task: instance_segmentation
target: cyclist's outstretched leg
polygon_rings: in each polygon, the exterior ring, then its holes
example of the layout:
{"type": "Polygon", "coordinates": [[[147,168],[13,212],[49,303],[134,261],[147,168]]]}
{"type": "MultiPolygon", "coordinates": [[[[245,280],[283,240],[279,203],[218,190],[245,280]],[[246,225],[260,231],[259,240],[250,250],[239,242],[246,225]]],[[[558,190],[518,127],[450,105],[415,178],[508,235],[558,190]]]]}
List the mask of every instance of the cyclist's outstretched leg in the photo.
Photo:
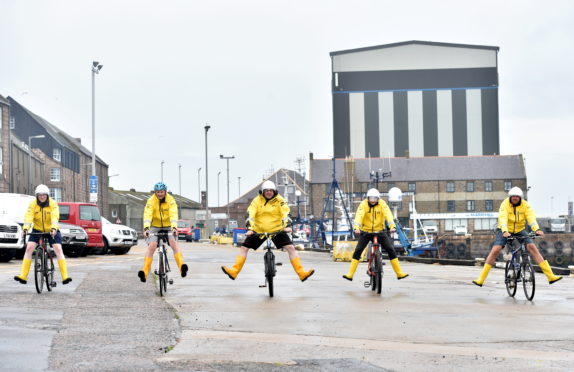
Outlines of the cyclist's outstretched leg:
{"type": "Polygon", "coordinates": [[[345,279],[352,281],[355,273],[360,261],[361,256],[365,248],[369,242],[369,238],[365,235],[360,235],[350,264],[348,272],[342,276],[345,279]]]}
{"type": "Polygon", "coordinates": [[[309,270],[305,270],[300,262],[300,258],[288,234],[284,232],[282,232],[275,235],[272,240],[276,247],[279,249],[283,248],[287,250],[291,263],[300,280],[303,282],[314,274],[314,269],[309,270]]]}
{"type": "Polygon", "coordinates": [[[562,276],[555,275],[552,270],[547,260],[545,260],[539,252],[535,244],[533,243],[529,243],[525,245],[527,249],[530,253],[543,272],[546,276],[550,285],[562,279],[562,276]]]}
{"type": "Polygon", "coordinates": [[[169,241],[169,245],[170,245],[174,253],[174,257],[180,271],[182,277],[186,277],[188,270],[188,265],[184,263],[183,254],[182,256],[181,250],[175,239],[170,239],[169,241]]]}
{"type": "Polygon", "coordinates": [[[477,279],[473,280],[473,283],[481,288],[488,275],[490,270],[494,264],[497,257],[502,249],[507,243],[507,238],[503,237],[503,233],[501,229],[497,229],[496,234],[495,241],[491,250],[487,257],[481,273],[477,279]]]}
{"type": "Polygon", "coordinates": [[[61,243],[56,243],[59,241],[61,242],[61,235],[58,240],[58,236],[56,236],[54,244],[51,245],[53,249],[56,254],[58,265],[61,275],[63,284],[67,284],[71,282],[72,278],[68,274],[66,260],[63,252],[61,243]]]}
{"type": "Polygon", "coordinates": [[[156,248],[157,248],[157,237],[153,236],[150,239],[155,237],[156,239],[155,241],[150,241],[144,257],[144,263],[142,268],[138,273],[138,277],[140,278],[141,282],[146,282],[148,274],[149,274],[151,267],[153,254],[156,248]]]}
{"type": "MultiPolygon", "coordinates": [[[[237,276],[242,269],[246,260],[247,255],[249,248],[244,245],[239,248],[239,253],[236,257],[236,261],[234,265],[230,268],[225,266],[221,266],[222,271],[227,275],[230,279],[235,280],[237,276]]],[[[246,241],[247,243],[247,238],[246,241]]]]}
{"type": "Polygon", "coordinates": [[[381,245],[387,253],[391,263],[392,267],[396,274],[398,280],[404,279],[410,275],[404,272],[403,272],[393,246],[387,234],[378,234],[378,239],[381,245]]]}
{"type": "MultiPolygon", "coordinates": [[[[32,255],[38,243],[30,240],[27,244],[25,253],[23,258],[20,275],[14,276],[14,279],[22,284],[27,284],[27,277],[29,273],[32,261],[32,255]]],[[[31,240],[33,236],[30,236],[31,240]]]]}

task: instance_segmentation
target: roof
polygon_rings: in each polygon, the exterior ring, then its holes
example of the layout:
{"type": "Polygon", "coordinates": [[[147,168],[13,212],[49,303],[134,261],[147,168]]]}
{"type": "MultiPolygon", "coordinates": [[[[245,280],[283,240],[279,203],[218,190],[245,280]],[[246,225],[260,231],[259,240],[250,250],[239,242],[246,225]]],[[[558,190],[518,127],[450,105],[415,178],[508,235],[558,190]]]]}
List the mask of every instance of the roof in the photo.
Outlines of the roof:
{"type": "MultiPolygon", "coordinates": [[[[259,193],[260,187],[261,189],[261,184],[267,180],[271,180],[275,183],[277,187],[284,185],[284,180],[286,180],[289,185],[294,185],[301,191],[302,195],[306,195],[306,192],[304,190],[308,191],[308,187],[303,188],[304,182],[308,182],[301,174],[296,171],[283,168],[280,168],[271,175],[263,180],[248,191],[236,199],[230,202],[229,204],[246,203],[250,203],[252,199],[256,197],[259,193]]],[[[281,189],[279,189],[279,193],[281,194],[281,189]]],[[[227,207],[226,203],[223,207],[227,207]]]]}
{"type": "MultiPolygon", "coordinates": [[[[355,159],[355,173],[359,182],[370,182],[369,172],[381,169],[385,172],[391,172],[391,177],[385,178],[385,181],[392,182],[419,181],[474,180],[517,179],[526,179],[526,173],[522,155],[467,156],[443,157],[379,158],[367,158],[355,159]]],[[[328,183],[332,182],[333,166],[332,159],[313,159],[310,164],[311,174],[311,183],[328,183]]],[[[344,178],[344,159],[336,159],[336,179],[341,182],[344,178]]]]}
{"type": "MultiPolygon", "coordinates": [[[[145,205],[145,204],[149,198],[153,193],[152,191],[147,192],[137,191],[133,189],[129,190],[116,190],[112,188],[109,188],[109,192],[124,197],[129,198],[137,202],[140,202],[145,205]]],[[[200,209],[202,205],[192,200],[176,194],[170,193],[175,199],[179,207],[194,209],[200,209]]]]}
{"type": "Polygon", "coordinates": [[[0,96],[0,103],[4,104],[9,106],[10,104],[8,100],[4,97],[1,94],[0,96]]]}
{"type": "Polygon", "coordinates": [[[19,149],[26,153],[27,153],[31,154],[32,158],[36,159],[40,163],[44,164],[44,161],[35,154],[34,151],[29,152],[27,144],[23,141],[11,131],[10,133],[10,137],[11,143],[19,149]]]}
{"type": "Polygon", "coordinates": [[[416,44],[421,45],[435,46],[448,47],[463,48],[474,49],[481,49],[499,51],[500,47],[496,46],[473,45],[469,44],[461,44],[438,42],[423,41],[415,40],[410,40],[412,41],[407,41],[381,45],[366,47],[344,50],[330,52],[330,56],[360,52],[379,49],[390,48],[416,44]]]}
{"type": "MultiPolygon", "coordinates": [[[[90,157],[92,156],[92,152],[90,151],[81,144],[79,140],[73,137],[67,133],[63,131],[40,116],[34,113],[15,100],[11,96],[10,99],[22,108],[26,113],[46,130],[54,139],[62,145],[67,147],[71,150],[78,150],[90,157]]],[[[96,160],[103,165],[108,166],[101,158],[96,155],[96,160]]]]}

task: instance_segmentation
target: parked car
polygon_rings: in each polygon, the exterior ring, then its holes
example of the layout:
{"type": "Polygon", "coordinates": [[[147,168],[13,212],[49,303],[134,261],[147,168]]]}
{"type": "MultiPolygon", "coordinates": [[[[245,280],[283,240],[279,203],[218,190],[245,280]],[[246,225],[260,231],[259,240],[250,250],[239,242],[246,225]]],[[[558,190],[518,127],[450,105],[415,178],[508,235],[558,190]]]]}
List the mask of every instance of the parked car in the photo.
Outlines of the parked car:
{"type": "Polygon", "coordinates": [[[60,216],[60,222],[68,223],[82,227],[86,231],[88,236],[87,253],[104,254],[104,244],[103,240],[101,216],[98,208],[95,204],[74,202],[59,202],[60,216]]]}
{"type": "Polygon", "coordinates": [[[429,220],[423,220],[422,223],[423,228],[426,234],[427,233],[434,233],[434,234],[438,233],[438,226],[436,222],[437,221],[429,220]]]}
{"type": "Polygon", "coordinates": [[[184,240],[188,242],[192,242],[194,240],[195,232],[191,224],[191,221],[185,220],[178,220],[177,224],[178,224],[177,232],[178,234],[178,241],[180,240],[184,240]]]}
{"type": "Polygon", "coordinates": [[[33,196],[20,194],[8,193],[0,193],[0,262],[8,262],[14,257],[18,257],[21,249],[24,245],[24,240],[22,237],[22,227],[26,211],[30,202],[35,199],[33,196]]]}
{"type": "Polygon", "coordinates": [[[103,240],[105,248],[104,249],[104,253],[110,252],[119,255],[128,253],[132,246],[137,245],[138,239],[136,230],[124,225],[114,224],[105,218],[101,216],[102,224],[103,240]]]}

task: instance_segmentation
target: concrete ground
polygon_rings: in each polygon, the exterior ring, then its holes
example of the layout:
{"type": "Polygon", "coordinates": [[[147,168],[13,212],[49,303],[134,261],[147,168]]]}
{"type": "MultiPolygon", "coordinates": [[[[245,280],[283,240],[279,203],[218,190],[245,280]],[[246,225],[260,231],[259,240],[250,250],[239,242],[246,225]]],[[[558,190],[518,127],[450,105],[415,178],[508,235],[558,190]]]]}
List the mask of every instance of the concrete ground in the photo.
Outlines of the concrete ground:
{"type": "Polygon", "coordinates": [[[316,269],[315,275],[302,284],[296,276],[285,253],[277,252],[278,269],[274,298],[269,298],[266,288],[258,288],[264,281],[262,252],[251,252],[237,280],[233,281],[221,272],[220,266],[233,264],[237,248],[184,243],[184,255],[190,266],[189,278],[182,279],[176,274],[165,298],[159,298],[154,280],[141,284],[136,275],[143,258],[143,246],[134,247],[129,254],[122,256],[99,256],[69,260],[70,272],[74,279],[70,286],[59,285],[52,293],[36,294],[31,280],[25,287],[11,280],[19,270],[20,260],[0,265],[0,359],[3,370],[164,370],[233,371],[256,370],[272,371],[397,370],[541,370],[571,371],[574,367],[574,280],[568,277],[550,287],[542,274],[536,274],[537,285],[534,302],[526,301],[521,287],[514,298],[509,298],[504,287],[503,271],[494,269],[482,289],[471,284],[481,268],[403,263],[403,268],[411,277],[397,281],[390,265],[386,265],[381,296],[364,287],[365,264],[360,265],[353,283],[341,278],[349,263],[333,262],[326,253],[301,252],[303,266],[316,269]]]}

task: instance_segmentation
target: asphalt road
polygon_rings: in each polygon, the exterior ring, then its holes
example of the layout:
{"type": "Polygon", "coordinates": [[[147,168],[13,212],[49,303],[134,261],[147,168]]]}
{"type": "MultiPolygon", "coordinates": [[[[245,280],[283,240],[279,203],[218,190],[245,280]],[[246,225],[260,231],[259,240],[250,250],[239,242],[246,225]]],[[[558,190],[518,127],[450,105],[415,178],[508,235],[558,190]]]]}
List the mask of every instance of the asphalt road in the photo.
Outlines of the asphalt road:
{"type": "Polygon", "coordinates": [[[502,270],[493,270],[483,288],[470,284],[480,268],[403,263],[403,268],[412,275],[405,280],[397,281],[389,265],[385,266],[382,295],[378,295],[363,286],[365,264],[360,265],[353,283],[342,279],[349,263],[333,262],[325,253],[301,252],[304,267],[315,268],[316,274],[303,284],[297,278],[285,253],[277,252],[278,269],[274,298],[269,298],[266,288],[259,288],[263,281],[263,252],[251,252],[238,280],[232,281],[220,271],[221,264],[232,264],[237,249],[230,247],[184,243],[184,255],[190,266],[190,276],[183,279],[176,274],[165,298],[159,298],[154,280],[141,284],[136,274],[142,260],[143,246],[134,247],[129,254],[122,256],[95,256],[69,260],[69,270],[74,280],[69,286],[58,285],[52,293],[36,294],[32,280],[25,287],[11,279],[19,270],[20,260],[0,265],[0,370],[51,370],[55,371],[100,370],[288,371],[383,370],[512,370],[521,371],[545,369],[571,371],[574,367],[574,280],[569,277],[549,287],[544,276],[537,274],[537,291],[533,302],[526,301],[520,287],[515,298],[508,298],[504,287],[502,270]]]}

